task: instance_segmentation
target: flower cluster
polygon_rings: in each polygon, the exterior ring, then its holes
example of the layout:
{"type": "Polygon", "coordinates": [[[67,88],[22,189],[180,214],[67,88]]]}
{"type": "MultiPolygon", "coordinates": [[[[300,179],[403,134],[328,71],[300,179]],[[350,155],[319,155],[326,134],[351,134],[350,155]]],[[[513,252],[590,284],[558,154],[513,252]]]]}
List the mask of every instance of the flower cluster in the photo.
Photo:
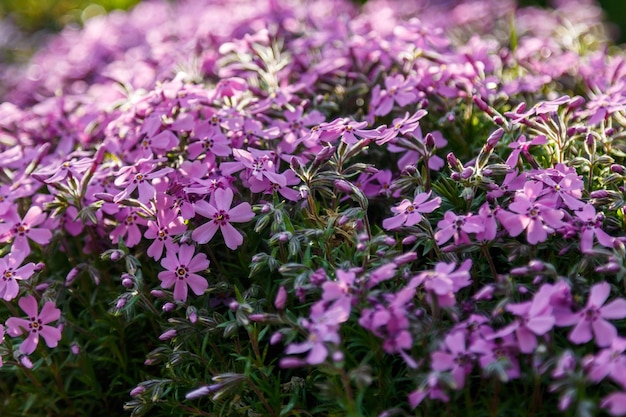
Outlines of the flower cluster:
{"type": "MultiPolygon", "coordinates": [[[[492,415],[514,412],[522,401],[538,413],[605,411],[626,416],[626,340],[623,335],[626,312],[626,145],[626,53],[609,53],[599,10],[589,1],[561,0],[554,11],[517,7],[510,1],[476,0],[442,2],[371,0],[361,7],[344,0],[192,1],[173,3],[159,0],[141,3],[132,11],[93,18],[81,29],[67,28],[34,56],[25,71],[6,71],[0,113],[0,314],[0,372],[12,378],[49,378],[60,393],[96,378],[95,357],[119,368],[110,384],[124,387],[124,406],[137,416],[148,412],[239,415],[338,414],[353,416],[402,413],[441,414],[440,402],[447,403],[446,415],[466,414],[487,404],[492,415]]],[[[78,415],[67,392],[62,399],[78,415]]]]}

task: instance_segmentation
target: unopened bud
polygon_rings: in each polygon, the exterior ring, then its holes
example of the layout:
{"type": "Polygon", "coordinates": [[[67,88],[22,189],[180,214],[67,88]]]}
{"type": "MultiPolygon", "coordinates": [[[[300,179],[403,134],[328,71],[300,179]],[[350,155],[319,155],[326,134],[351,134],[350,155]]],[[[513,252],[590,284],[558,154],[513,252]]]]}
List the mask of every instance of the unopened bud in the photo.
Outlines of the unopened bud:
{"type": "Polygon", "coordinates": [[[568,111],[574,110],[578,108],[584,104],[585,100],[582,96],[576,96],[571,99],[569,104],[568,105],[568,111]]]}
{"type": "Polygon", "coordinates": [[[430,133],[427,133],[424,139],[424,142],[427,148],[429,149],[433,149],[435,146],[435,140],[434,136],[430,133]]]}
{"type": "Polygon", "coordinates": [[[274,307],[275,305],[276,309],[281,311],[284,310],[286,304],[287,298],[287,293],[286,289],[282,286],[281,286],[278,291],[277,295],[274,302],[274,307]]]}
{"type": "Polygon", "coordinates": [[[177,335],[177,333],[175,329],[170,329],[166,331],[159,336],[159,340],[163,341],[171,339],[177,335]]]}
{"type": "Polygon", "coordinates": [[[33,364],[29,357],[25,355],[23,355],[19,357],[19,360],[22,365],[23,366],[28,369],[32,369],[33,368],[33,364]]]}
{"type": "Polygon", "coordinates": [[[335,180],[334,183],[335,188],[339,191],[343,192],[344,193],[350,193],[352,192],[352,188],[348,182],[344,180],[335,180]]]}
{"type": "Polygon", "coordinates": [[[80,272],[82,268],[83,267],[73,267],[67,275],[65,281],[65,285],[67,286],[73,282],[80,272]]]}
{"type": "Polygon", "coordinates": [[[277,332],[273,334],[270,339],[270,345],[274,345],[280,343],[283,339],[283,334],[279,332],[277,332]]]}
{"type": "Polygon", "coordinates": [[[474,169],[471,167],[468,167],[464,168],[460,175],[462,179],[469,179],[474,173],[474,169]]]}
{"type": "Polygon", "coordinates": [[[97,200],[101,200],[108,203],[114,203],[114,197],[112,194],[106,193],[95,193],[94,196],[97,200]]]}
{"type": "Polygon", "coordinates": [[[456,156],[451,152],[447,154],[446,159],[451,168],[451,169],[455,169],[461,165],[456,156]]]}
{"type": "Polygon", "coordinates": [[[415,261],[418,257],[416,252],[408,252],[394,258],[393,262],[397,265],[401,265],[409,263],[415,261]]]}
{"type": "Polygon", "coordinates": [[[473,96],[472,99],[474,104],[481,110],[491,115],[493,113],[489,106],[488,105],[481,97],[477,96],[473,96]]]}
{"type": "Polygon", "coordinates": [[[497,145],[504,134],[504,129],[500,128],[498,128],[489,136],[487,140],[487,144],[492,148],[493,148],[497,145]]]}

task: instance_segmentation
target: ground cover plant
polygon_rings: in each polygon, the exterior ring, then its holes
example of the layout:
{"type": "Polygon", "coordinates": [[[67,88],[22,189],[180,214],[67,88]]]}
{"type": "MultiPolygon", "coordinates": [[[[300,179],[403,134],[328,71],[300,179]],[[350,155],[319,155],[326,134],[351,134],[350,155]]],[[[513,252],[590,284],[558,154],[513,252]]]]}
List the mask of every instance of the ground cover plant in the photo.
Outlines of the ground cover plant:
{"type": "Polygon", "coordinates": [[[522,8],[502,0],[442,1],[369,1],[362,6],[339,0],[264,2],[201,0],[175,3],[147,0],[132,10],[89,19],[83,29],[66,28],[22,67],[4,67],[0,127],[0,337],[2,416],[34,415],[357,416],[429,415],[512,416],[626,414],[626,306],[625,169],[626,143],[626,55],[605,36],[602,13],[593,2],[558,1],[552,9],[522,8]]]}

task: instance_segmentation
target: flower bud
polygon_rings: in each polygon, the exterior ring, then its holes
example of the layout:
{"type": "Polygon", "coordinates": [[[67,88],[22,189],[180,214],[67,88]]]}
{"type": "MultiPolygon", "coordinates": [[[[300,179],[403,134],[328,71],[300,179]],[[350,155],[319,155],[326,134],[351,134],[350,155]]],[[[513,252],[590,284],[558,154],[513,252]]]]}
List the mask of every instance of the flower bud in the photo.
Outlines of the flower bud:
{"type": "Polygon", "coordinates": [[[462,179],[468,179],[474,174],[474,170],[473,167],[468,167],[464,168],[460,175],[462,179]]]}
{"type": "Polygon", "coordinates": [[[108,193],[95,193],[94,196],[97,200],[101,200],[108,203],[114,203],[114,197],[112,194],[108,193]]]}
{"type": "Polygon", "coordinates": [[[342,192],[348,194],[352,192],[352,188],[348,182],[344,180],[339,180],[339,179],[334,181],[334,185],[337,190],[342,192]]]}
{"type": "Polygon", "coordinates": [[[451,152],[447,154],[446,159],[451,168],[454,169],[460,166],[461,165],[456,156],[451,152]]]}
{"type": "Polygon", "coordinates": [[[262,313],[257,313],[253,314],[251,314],[247,317],[252,321],[257,322],[262,322],[266,320],[267,319],[267,315],[262,313]]]}
{"type": "Polygon", "coordinates": [[[477,96],[473,96],[472,99],[473,102],[478,108],[486,113],[491,115],[493,113],[489,106],[488,105],[481,97],[477,96]]]}
{"type": "Polygon", "coordinates": [[[127,303],[127,299],[125,298],[119,298],[117,301],[115,308],[116,310],[120,310],[125,307],[126,303],[127,303]]]}
{"type": "Polygon", "coordinates": [[[416,252],[408,252],[394,258],[393,262],[398,266],[406,264],[415,261],[418,257],[416,252]]]}
{"type": "Polygon", "coordinates": [[[166,295],[165,294],[162,290],[152,290],[150,293],[153,297],[158,298],[162,298],[166,295]]]}
{"type": "Polygon", "coordinates": [[[73,267],[67,275],[65,281],[65,285],[67,286],[73,282],[80,272],[82,268],[83,267],[73,267]]]}
{"type": "Polygon", "coordinates": [[[23,355],[19,357],[19,360],[22,365],[23,366],[28,369],[32,369],[33,368],[33,364],[29,357],[25,355],[23,355]]]}
{"type": "Polygon", "coordinates": [[[145,386],[144,386],[141,385],[137,386],[130,391],[130,396],[133,397],[141,395],[146,390],[145,386]]]}
{"type": "Polygon", "coordinates": [[[159,336],[159,340],[164,341],[174,338],[177,334],[176,330],[174,329],[170,329],[166,331],[159,336]]]}
{"type": "Polygon", "coordinates": [[[286,304],[287,298],[287,292],[283,285],[281,286],[278,291],[277,295],[274,302],[274,306],[275,306],[277,310],[281,311],[284,310],[286,304]]]}
{"type": "Polygon", "coordinates": [[[585,100],[582,96],[576,96],[571,99],[567,109],[569,111],[575,110],[584,104],[585,100]]]}
{"type": "Polygon", "coordinates": [[[170,312],[174,310],[175,308],[175,304],[170,302],[166,302],[162,307],[162,311],[166,312],[170,312]]]}
{"type": "Polygon", "coordinates": [[[488,137],[487,141],[487,145],[488,145],[492,148],[493,148],[497,145],[504,134],[504,129],[500,128],[498,128],[488,137]]]}
{"type": "Polygon", "coordinates": [[[430,133],[427,133],[424,139],[424,142],[427,148],[430,150],[434,149],[435,145],[435,139],[433,135],[429,132],[430,133]]]}

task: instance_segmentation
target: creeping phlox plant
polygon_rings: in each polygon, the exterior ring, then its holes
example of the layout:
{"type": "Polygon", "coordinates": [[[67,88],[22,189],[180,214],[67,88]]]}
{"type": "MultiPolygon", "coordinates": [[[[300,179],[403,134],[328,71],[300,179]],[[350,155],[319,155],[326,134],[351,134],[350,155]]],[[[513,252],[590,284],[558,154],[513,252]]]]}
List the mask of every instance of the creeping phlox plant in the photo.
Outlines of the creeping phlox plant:
{"type": "Polygon", "coordinates": [[[2,415],[151,415],[255,416],[530,415],[626,415],[626,201],[626,54],[606,39],[599,9],[588,1],[558,1],[553,9],[521,8],[503,0],[413,1],[372,0],[362,7],[343,0],[298,1],[146,1],[126,14],[119,12],[89,20],[83,29],[69,27],[39,51],[26,67],[5,67],[0,120],[0,339],[2,415]]]}

